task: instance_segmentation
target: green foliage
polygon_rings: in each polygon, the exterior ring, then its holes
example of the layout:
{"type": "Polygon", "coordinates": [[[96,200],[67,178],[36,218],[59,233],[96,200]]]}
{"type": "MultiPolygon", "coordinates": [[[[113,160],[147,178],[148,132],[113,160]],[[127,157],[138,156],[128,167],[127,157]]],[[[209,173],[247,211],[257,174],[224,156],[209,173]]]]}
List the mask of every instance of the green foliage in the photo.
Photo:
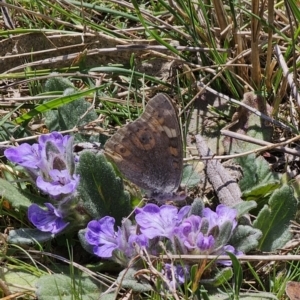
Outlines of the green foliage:
{"type": "MultiPolygon", "coordinates": [[[[259,211],[253,225],[262,232],[262,236],[258,245],[258,248],[263,251],[273,251],[284,246],[285,243],[291,238],[291,234],[289,232],[289,222],[294,219],[297,208],[297,201],[294,195],[294,191],[289,185],[280,183],[280,178],[279,174],[270,171],[268,163],[264,159],[263,157],[257,157],[253,154],[246,157],[240,158],[237,159],[243,170],[244,176],[239,183],[244,197],[246,200],[253,199],[258,202],[259,211]]],[[[250,232],[250,237],[259,234],[260,233],[250,232]]],[[[255,239],[248,243],[255,243],[255,239]]],[[[245,231],[238,234],[245,234],[245,231]]]]}
{"type": "Polygon", "coordinates": [[[259,245],[259,249],[263,251],[273,251],[277,249],[281,248],[290,240],[292,236],[289,230],[289,225],[290,221],[294,219],[297,209],[297,201],[294,196],[293,191],[291,187],[287,185],[283,185],[272,194],[268,202],[262,209],[258,215],[254,223],[254,227],[259,229],[263,232],[263,236],[260,241],[259,245]]]}
{"type": "Polygon", "coordinates": [[[147,292],[152,290],[152,287],[148,280],[141,277],[140,276],[138,280],[135,276],[137,272],[138,271],[132,268],[128,268],[119,273],[119,275],[117,279],[117,282],[124,288],[128,288],[133,290],[139,293],[147,292]]]}
{"type": "Polygon", "coordinates": [[[247,253],[252,250],[257,248],[259,241],[262,236],[262,234],[261,230],[251,227],[253,226],[243,225],[238,225],[232,237],[229,242],[229,244],[234,246],[237,249],[245,253],[247,253]]]}
{"type": "Polygon", "coordinates": [[[37,281],[39,277],[36,273],[31,270],[26,270],[19,267],[10,268],[5,267],[7,268],[2,268],[2,270],[0,276],[1,280],[2,280],[7,284],[5,285],[9,285],[9,289],[11,293],[16,293],[20,291],[20,289],[26,290],[30,289],[34,289],[37,281]]]}
{"type": "MultiPolygon", "coordinates": [[[[64,77],[59,77],[59,76],[57,77],[52,77],[48,79],[47,80],[45,83],[45,91],[51,92],[52,91],[63,91],[69,88],[73,88],[74,90],[74,86],[72,82],[68,79],[64,77]]],[[[57,73],[52,73],[52,75],[59,74],[57,73]]]]}
{"type": "Polygon", "coordinates": [[[238,298],[240,291],[243,279],[243,276],[241,264],[235,256],[235,255],[229,252],[227,252],[227,255],[231,258],[233,271],[234,275],[234,289],[235,297],[237,297],[238,298]]]}
{"type": "Polygon", "coordinates": [[[200,175],[196,172],[195,171],[192,165],[185,165],[183,169],[183,171],[181,183],[182,185],[190,187],[196,186],[200,181],[200,175]]]}
{"type": "Polygon", "coordinates": [[[219,246],[223,246],[227,244],[232,234],[233,223],[230,221],[226,221],[221,225],[223,226],[219,226],[220,230],[215,241],[214,247],[216,250],[219,246]]]}
{"type": "Polygon", "coordinates": [[[65,275],[59,274],[54,274],[50,275],[46,275],[41,277],[36,283],[37,290],[36,291],[37,298],[41,300],[48,300],[52,299],[63,300],[71,300],[75,298],[79,299],[88,300],[99,299],[100,288],[91,280],[87,277],[80,277],[78,278],[73,275],[75,277],[70,277],[65,275]]]}
{"type": "Polygon", "coordinates": [[[256,157],[254,153],[245,157],[237,158],[237,162],[241,165],[243,172],[243,177],[239,183],[242,193],[242,197],[247,200],[255,199],[257,202],[260,198],[264,198],[274,191],[275,189],[279,187],[280,181],[280,174],[273,172],[271,172],[268,164],[262,156],[256,157]]]}
{"type": "Polygon", "coordinates": [[[81,244],[81,245],[84,249],[86,251],[89,253],[94,255],[93,249],[94,247],[93,245],[89,244],[85,238],[86,229],[81,229],[80,231],[79,229],[78,236],[79,240],[81,244]]]}
{"type": "MultiPolygon", "coordinates": [[[[229,282],[233,275],[233,271],[231,267],[226,267],[219,270],[208,279],[202,279],[200,280],[200,284],[203,284],[204,286],[213,287],[219,287],[229,282]]],[[[197,269],[194,269],[198,266],[193,266],[191,272],[191,274],[194,274],[197,269]]]]}
{"type": "Polygon", "coordinates": [[[79,165],[77,169],[77,173],[80,174],[80,183],[78,189],[79,194],[84,201],[83,205],[88,212],[95,220],[108,215],[114,217],[118,225],[120,225],[122,218],[126,216],[130,213],[131,206],[130,205],[130,198],[128,193],[124,191],[122,179],[117,176],[111,164],[106,159],[103,153],[96,154],[86,151],[81,154],[79,165]]]}
{"type": "Polygon", "coordinates": [[[16,128],[15,124],[12,123],[7,121],[6,122],[2,122],[4,121],[4,117],[0,122],[0,141],[7,141],[12,138],[12,137],[16,139],[26,137],[31,135],[28,130],[27,130],[22,127],[18,127],[16,128]]]}
{"type": "Polygon", "coordinates": [[[19,228],[21,229],[11,230],[9,233],[8,242],[12,244],[25,245],[33,246],[34,244],[39,243],[43,243],[53,238],[52,234],[48,232],[43,232],[37,229],[25,228],[19,228]]]}
{"type": "MultiPolygon", "coordinates": [[[[85,125],[97,119],[97,114],[93,107],[91,110],[91,104],[82,97],[78,97],[78,98],[62,106],[60,106],[55,110],[49,110],[44,113],[45,117],[45,122],[50,132],[55,131],[62,131],[85,125]]],[[[48,79],[45,85],[45,89],[50,92],[57,91],[63,91],[63,96],[71,96],[77,92],[71,81],[65,78],[59,77],[54,77],[49,79],[48,79]]],[[[75,133],[75,140],[78,142],[82,141],[99,142],[99,136],[91,136],[85,135],[81,133],[75,133]]]]}
{"type": "Polygon", "coordinates": [[[204,202],[199,198],[195,198],[193,202],[191,208],[190,215],[197,215],[201,216],[202,214],[202,210],[203,210],[205,206],[204,207],[204,202]]]}
{"type": "Polygon", "coordinates": [[[45,113],[67,104],[73,101],[75,101],[81,97],[87,96],[94,92],[95,92],[99,89],[97,87],[82,91],[77,91],[76,93],[62,96],[57,98],[53,100],[49,100],[49,101],[43,104],[37,106],[33,109],[16,118],[14,121],[18,124],[20,124],[24,122],[28,122],[30,120],[34,117],[39,115],[40,114],[45,113]]]}
{"type": "Polygon", "coordinates": [[[7,181],[0,178],[0,195],[5,199],[15,208],[19,210],[27,210],[31,203],[29,196],[26,196],[22,193],[13,185],[7,181]]]}
{"type": "Polygon", "coordinates": [[[238,218],[246,214],[251,210],[257,207],[257,203],[254,201],[242,201],[234,206],[234,207],[237,211],[237,216],[238,218]]]}

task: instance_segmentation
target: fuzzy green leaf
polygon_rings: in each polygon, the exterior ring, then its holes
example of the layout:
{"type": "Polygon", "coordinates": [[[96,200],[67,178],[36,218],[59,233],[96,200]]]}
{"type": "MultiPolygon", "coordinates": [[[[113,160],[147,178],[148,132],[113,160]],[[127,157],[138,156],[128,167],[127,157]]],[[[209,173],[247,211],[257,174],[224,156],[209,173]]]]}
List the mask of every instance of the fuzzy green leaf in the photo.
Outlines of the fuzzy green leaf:
{"type": "Polygon", "coordinates": [[[234,207],[237,211],[237,216],[238,218],[244,215],[245,214],[249,213],[250,210],[257,207],[257,203],[254,201],[243,201],[239,203],[235,205],[234,205],[233,209],[234,207]]]}
{"type": "Polygon", "coordinates": [[[216,287],[220,286],[226,283],[231,279],[233,275],[233,271],[231,267],[227,267],[220,270],[215,274],[214,274],[213,278],[207,279],[201,279],[200,284],[216,287]]]}
{"type": "Polygon", "coordinates": [[[271,196],[268,204],[264,206],[258,215],[253,225],[254,227],[259,229],[262,231],[263,235],[259,243],[259,249],[263,251],[273,251],[284,246],[287,241],[291,239],[291,234],[289,231],[289,225],[290,221],[294,219],[297,209],[297,201],[294,196],[293,189],[287,185],[283,185],[281,188],[276,190],[271,196]]]}
{"type": "Polygon", "coordinates": [[[265,159],[261,156],[257,157],[253,154],[244,157],[238,158],[237,161],[241,166],[243,170],[243,178],[240,180],[239,185],[243,194],[243,197],[246,197],[248,199],[263,197],[275,189],[279,186],[279,175],[276,173],[271,171],[268,164],[265,159]]]}
{"type": "MultiPolygon", "coordinates": [[[[87,124],[97,119],[97,114],[94,109],[91,109],[91,104],[82,97],[79,97],[71,102],[57,108],[57,110],[50,110],[45,113],[45,122],[50,131],[55,131],[53,130],[61,131],[70,129],[87,124]]],[[[72,95],[78,93],[71,81],[67,79],[58,77],[56,78],[51,78],[46,82],[45,87],[47,91],[63,91],[63,96],[72,95]]],[[[80,141],[99,142],[99,136],[90,136],[79,133],[75,133],[75,141],[80,141]]]]}
{"type": "MultiPolygon", "coordinates": [[[[52,77],[48,79],[47,80],[45,84],[45,91],[49,92],[56,91],[63,91],[67,89],[68,88],[74,88],[74,86],[72,82],[68,79],[63,77],[59,77],[59,76],[57,77],[52,77]]],[[[58,73],[53,73],[50,75],[54,75],[58,73]]]]}
{"type": "Polygon", "coordinates": [[[24,128],[25,127],[16,127],[16,125],[7,121],[4,122],[4,117],[2,117],[0,121],[0,141],[7,141],[11,139],[12,138],[16,139],[26,137],[31,136],[31,134],[29,130],[24,128]]]}
{"type": "Polygon", "coordinates": [[[150,283],[146,280],[142,278],[137,279],[135,276],[137,272],[138,271],[132,268],[128,268],[130,269],[126,269],[121,272],[120,273],[117,279],[117,283],[122,284],[120,285],[124,288],[128,288],[140,293],[147,292],[152,290],[152,287],[150,283]]]}
{"type": "Polygon", "coordinates": [[[81,229],[83,230],[79,230],[78,235],[79,240],[82,246],[88,253],[93,254],[94,254],[93,251],[94,246],[88,243],[86,239],[85,238],[86,229],[81,229]]]}
{"type": "Polygon", "coordinates": [[[9,233],[8,242],[13,244],[26,245],[27,245],[31,246],[37,243],[42,243],[47,241],[53,238],[52,234],[48,232],[43,232],[37,229],[25,228],[19,228],[21,229],[11,230],[9,233]]]}
{"type": "Polygon", "coordinates": [[[14,208],[19,209],[25,210],[31,205],[31,201],[26,197],[13,185],[7,181],[0,178],[0,195],[11,204],[14,208]]]}
{"type": "Polygon", "coordinates": [[[192,187],[198,185],[200,181],[200,175],[196,172],[195,171],[192,165],[185,165],[183,169],[182,179],[181,184],[185,186],[192,187]]]}
{"type": "Polygon", "coordinates": [[[118,225],[120,225],[122,218],[128,215],[131,209],[130,202],[130,198],[128,193],[124,191],[123,183],[121,178],[117,177],[112,165],[106,159],[103,153],[96,154],[86,151],[81,154],[78,168],[76,173],[80,174],[80,183],[78,189],[80,195],[84,206],[91,216],[96,219],[109,215],[115,218],[118,225]]]}
{"type": "Polygon", "coordinates": [[[232,227],[233,225],[231,221],[226,221],[220,226],[219,227],[219,232],[217,237],[215,241],[214,247],[215,249],[221,246],[223,246],[227,244],[229,240],[232,233],[232,227]]]}
{"type": "Polygon", "coordinates": [[[91,280],[87,277],[82,276],[79,278],[74,275],[70,277],[60,274],[55,274],[51,275],[46,275],[41,277],[36,283],[37,288],[36,295],[39,300],[70,300],[74,299],[74,296],[77,295],[78,299],[88,300],[99,299],[100,288],[91,280]]]}
{"type": "Polygon", "coordinates": [[[263,157],[257,157],[253,154],[247,156],[238,158],[237,162],[242,166],[244,177],[240,180],[239,185],[243,194],[243,198],[250,199],[257,199],[261,197],[265,197],[269,193],[276,189],[280,185],[279,176],[276,172],[271,172],[269,165],[263,157]]]}
{"type": "Polygon", "coordinates": [[[2,279],[5,284],[5,285],[9,286],[9,291],[12,293],[17,293],[21,291],[19,290],[31,290],[35,288],[36,282],[39,278],[34,272],[30,271],[27,272],[24,270],[15,266],[12,267],[8,266],[6,268],[2,267],[0,278],[2,279]]]}
{"type": "Polygon", "coordinates": [[[190,215],[195,215],[202,216],[202,212],[205,206],[203,201],[201,201],[203,200],[199,198],[195,198],[191,206],[190,215]]]}
{"type": "Polygon", "coordinates": [[[45,103],[37,106],[33,109],[16,118],[14,121],[18,124],[31,120],[33,117],[50,110],[55,109],[61,106],[76,100],[81,97],[87,96],[95,92],[100,88],[96,87],[94,88],[89,89],[82,91],[76,92],[76,94],[69,95],[56,98],[45,103]]]}
{"type": "Polygon", "coordinates": [[[258,229],[254,228],[251,226],[243,225],[239,225],[236,229],[234,233],[229,242],[229,244],[235,247],[236,249],[246,253],[257,248],[259,241],[259,240],[262,236],[262,232],[258,229]]]}

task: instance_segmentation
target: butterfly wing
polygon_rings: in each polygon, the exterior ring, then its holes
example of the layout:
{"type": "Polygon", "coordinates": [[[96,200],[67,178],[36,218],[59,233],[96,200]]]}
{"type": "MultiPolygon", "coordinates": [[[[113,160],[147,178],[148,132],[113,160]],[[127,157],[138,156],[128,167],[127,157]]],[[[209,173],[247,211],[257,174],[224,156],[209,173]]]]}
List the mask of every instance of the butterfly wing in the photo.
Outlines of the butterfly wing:
{"type": "Polygon", "coordinates": [[[107,156],[113,160],[125,177],[141,188],[147,190],[150,197],[157,199],[166,199],[174,194],[180,185],[183,165],[183,151],[181,133],[178,119],[176,111],[170,99],[165,94],[158,94],[149,101],[143,114],[136,120],[118,130],[105,144],[105,152],[107,156]]]}

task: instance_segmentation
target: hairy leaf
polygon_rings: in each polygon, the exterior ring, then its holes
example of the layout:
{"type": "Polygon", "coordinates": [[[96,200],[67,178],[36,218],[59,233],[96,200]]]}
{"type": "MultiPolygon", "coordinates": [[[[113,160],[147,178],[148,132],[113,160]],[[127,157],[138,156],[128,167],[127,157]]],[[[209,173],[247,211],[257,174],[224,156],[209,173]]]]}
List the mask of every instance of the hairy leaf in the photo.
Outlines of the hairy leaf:
{"type": "Polygon", "coordinates": [[[53,235],[49,232],[43,232],[37,229],[25,228],[19,228],[21,229],[11,230],[9,233],[8,242],[10,243],[22,245],[29,245],[31,246],[37,243],[42,243],[47,241],[53,238],[53,235]]]}
{"type": "Polygon", "coordinates": [[[243,170],[243,178],[240,180],[239,185],[243,194],[243,198],[245,198],[248,200],[266,196],[266,194],[271,192],[279,186],[279,182],[280,176],[276,173],[271,171],[268,164],[264,158],[260,156],[256,157],[254,153],[245,157],[238,158],[237,161],[241,166],[243,170]]]}
{"type": "Polygon", "coordinates": [[[289,231],[289,225],[290,221],[294,219],[297,209],[297,201],[294,196],[293,189],[287,185],[283,185],[281,188],[276,190],[271,196],[267,205],[265,205],[258,215],[253,225],[262,231],[263,235],[259,243],[259,249],[263,251],[273,251],[284,246],[287,241],[291,239],[291,234],[289,231]]]}
{"type": "Polygon", "coordinates": [[[83,277],[78,278],[73,275],[72,277],[60,274],[44,275],[38,280],[36,284],[37,288],[36,294],[38,299],[43,300],[51,300],[55,299],[60,300],[70,300],[74,299],[74,296],[77,295],[78,299],[88,300],[99,299],[100,288],[91,280],[87,277],[83,277]]]}
{"type": "Polygon", "coordinates": [[[14,208],[21,209],[27,209],[31,204],[31,202],[28,197],[24,196],[16,187],[7,181],[0,178],[0,195],[11,204],[14,208]]]}
{"type": "Polygon", "coordinates": [[[152,290],[152,287],[150,283],[146,280],[141,277],[137,279],[135,276],[137,272],[138,271],[132,268],[128,268],[130,269],[126,269],[121,272],[120,273],[117,279],[117,281],[122,287],[131,289],[135,291],[140,293],[150,291],[152,290]]]}
{"type": "Polygon", "coordinates": [[[122,218],[128,215],[130,211],[130,198],[128,193],[124,191],[123,183],[121,178],[117,176],[111,164],[106,159],[103,153],[96,154],[86,151],[81,154],[78,168],[76,173],[80,174],[80,183],[78,189],[80,196],[83,201],[83,205],[89,213],[95,220],[108,215],[113,217],[116,219],[116,223],[120,225],[122,218]]]}
{"type": "Polygon", "coordinates": [[[243,251],[241,252],[246,253],[257,248],[259,241],[259,240],[262,236],[262,232],[260,230],[247,225],[239,225],[236,229],[234,233],[229,242],[229,244],[233,246],[238,250],[243,251]]]}

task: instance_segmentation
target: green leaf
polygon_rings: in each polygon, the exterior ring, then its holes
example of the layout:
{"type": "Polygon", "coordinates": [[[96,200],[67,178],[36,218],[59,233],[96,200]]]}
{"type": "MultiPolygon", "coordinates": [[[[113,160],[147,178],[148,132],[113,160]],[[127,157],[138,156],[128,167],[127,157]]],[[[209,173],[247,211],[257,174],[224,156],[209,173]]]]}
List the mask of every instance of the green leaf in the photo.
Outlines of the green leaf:
{"type": "Polygon", "coordinates": [[[17,293],[21,291],[19,290],[30,290],[35,289],[36,283],[39,277],[32,272],[27,272],[23,270],[19,270],[16,266],[9,268],[9,265],[8,267],[2,268],[1,273],[1,278],[5,284],[9,286],[9,291],[12,293],[17,293]]]}
{"type": "Polygon", "coordinates": [[[19,228],[21,229],[11,230],[9,233],[8,242],[12,244],[24,245],[28,245],[31,246],[37,243],[43,243],[53,238],[52,234],[48,232],[43,232],[37,229],[25,228],[19,228]]]}
{"type": "Polygon", "coordinates": [[[227,244],[230,238],[231,237],[233,224],[232,221],[224,221],[220,227],[219,225],[219,232],[217,236],[217,238],[215,238],[215,242],[214,247],[216,249],[227,244]]]}
{"type": "Polygon", "coordinates": [[[253,226],[261,230],[263,235],[259,243],[259,249],[263,251],[273,251],[284,246],[286,242],[291,239],[291,234],[289,231],[289,225],[290,221],[294,219],[297,209],[297,201],[294,196],[293,189],[287,185],[283,185],[281,188],[276,190],[271,196],[267,205],[265,205],[258,215],[256,220],[254,221],[253,226]]]}
{"type": "Polygon", "coordinates": [[[199,198],[195,198],[191,206],[190,215],[195,215],[202,216],[202,212],[205,207],[204,202],[199,198]]]}
{"type": "MultiPolygon", "coordinates": [[[[269,141],[271,140],[273,129],[269,122],[267,122],[259,116],[253,113],[251,113],[246,109],[240,106],[237,110],[233,117],[236,121],[230,128],[231,131],[254,138],[258,140],[269,141]]],[[[258,145],[241,140],[226,136],[223,143],[227,153],[233,154],[234,153],[239,153],[256,149],[258,145]]],[[[266,104],[265,99],[261,96],[253,93],[253,92],[249,92],[244,94],[244,98],[242,101],[242,103],[249,105],[254,108],[263,113],[268,114],[269,107],[266,104]]]]}
{"type": "Polygon", "coordinates": [[[258,229],[251,226],[245,225],[238,225],[238,226],[235,230],[233,235],[230,240],[228,244],[229,244],[235,247],[235,249],[242,251],[244,253],[246,253],[252,250],[256,249],[259,243],[259,240],[262,236],[262,232],[258,229]]]}
{"type": "Polygon", "coordinates": [[[234,287],[235,297],[238,297],[242,284],[243,279],[243,275],[242,268],[240,263],[234,254],[230,252],[226,252],[227,255],[231,258],[233,271],[234,275],[234,287]]]}
{"type": "Polygon", "coordinates": [[[235,207],[232,207],[236,209],[238,213],[237,214],[237,218],[239,218],[245,214],[246,214],[252,209],[257,207],[257,203],[254,201],[243,201],[239,203],[233,206],[235,207]]]}
{"type": "Polygon", "coordinates": [[[93,249],[94,247],[94,245],[89,244],[86,239],[85,236],[86,230],[88,229],[81,229],[80,231],[79,229],[78,236],[79,240],[81,244],[84,249],[85,250],[89,253],[94,255],[93,249]]]}
{"type": "Polygon", "coordinates": [[[197,185],[200,181],[200,175],[196,172],[195,171],[192,165],[185,165],[183,169],[182,179],[181,184],[185,186],[192,187],[197,185]]]}
{"type": "MultiPolygon", "coordinates": [[[[97,119],[97,114],[93,107],[91,110],[91,104],[82,97],[78,97],[71,102],[57,108],[57,110],[49,110],[44,113],[45,117],[45,122],[47,126],[50,131],[62,131],[70,129],[87,124],[97,119]]],[[[46,90],[50,92],[57,91],[63,91],[63,96],[70,96],[77,93],[77,91],[71,81],[67,79],[60,77],[48,79],[45,85],[46,90]]],[[[79,133],[75,133],[75,141],[80,141],[99,142],[99,136],[90,136],[79,133]]]]}
{"type": "Polygon", "coordinates": [[[271,193],[277,188],[281,185],[280,184],[279,181],[273,181],[266,183],[262,182],[261,184],[258,184],[254,187],[253,188],[246,191],[242,193],[243,198],[248,200],[253,199],[258,199],[264,197],[271,193]]]}
{"type": "Polygon", "coordinates": [[[90,72],[109,73],[115,73],[121,75],[132,77],[140,78],[144,80],[144,79],[149,80],[156,83],[161,84],[161,85],[170,87],[172,86],[165,81],[157,79],[156,77],[147,75],[147,74],[128,69],[128,68],[113,67],[108,66],[110,67],[103,66],[105,67],[98,67],[92,68],[89,70],[90,72]]]}
{"type": "Polygon", "coordinates": [[[37,291],[36,292],[37,298],[40,300],[68,300],[79,299],[88,300],[99,299],[99,295],[100,291],[99,287],[90,279],[88,277],[80,276],[80,278],[74,275],[71,277],[64,275],[60,274],[44,275],[36,282],[37,291]]]}
{"type": "MultiPolygon", "coordinates": [[[[74,88],[74,86],[72,82],[68,79],[63,77],[59,77],[52,77],[48,79],[47,80],[45,83],[45,90],[46,92],[59,91],[63,91],[69,88],[74,88]]],[[[54,73],[49,74],[52,75],[59,74],[54,72],[54,73]]]]}
{"type": "Polygon", "coordinates": [[[245,157],[237,158],[237,161],[241,166],[243,170],[243,178],[240,180],[239,185],[243,194],[243,198],[250,199],[256,199],[261,197],[265,197],[266,195],[274,190],[278,187],[280,182],[280,178],[278,174],[270,171],[269,165],[264,158],[260,156],[256,157],[254,153],[245,157]]]}
{"type": "Polygon", "coordinates": [[[31,135],[30,131],[20,126],[21,127],[16,127],[16,125],[12,123],[7,121],[5,122],[3,122],[3,118],[1,121],[0,119],[0,141],[7,141],[11,139],[11,138],[15,138],[16,139],[31,136],[31,135]]]}
{"type": "Polygon", "coordinates": [[[200,284],[216,287],[223,285],[229,281],[232,277],[233,275],[233,271],[231,267],[227,267],[223,268],[217,272],[216,273],[212,278],[208,279],[202,279],[200,280],[200,284]]]}
{"type": "Polygon", "coordinates": [[[14,120],[18,124],[22,123],[22,122],[31,120],[34,117],[41,113],[44,113],[49,110],[54,109],[78,99],[78,98],[90,95],[97,91],[100,88],[97,87],[89,89],[82,91],[77,91],[76,94],[68,95],[56,98],[43,104],[37,106],[33,109],[19,117],[14,120]]]}
{"type": "Polygon", "coordinates": [[[103,153],[96,154],[86,151],[81,154],[78,169],[77,167],[77,172],[80,176],[80,183],[78,189],[78,191],[83,201],[83,205],[88,212],[95,220],[108,215],[114,217],[118,225],[120,225],[122,218],[128,215],[131,209],[130,202],[130,198],[128,193],[124,191],[123,183],[121,178],[117,176],[111,164],[106,159],[103,153]]]}
{"type": "Polygon", "coordinates": [[[0,195],[11,204],[14,208],[19,209],[25,210],[32,204],[30,200],[26,197],[13,185],[7,181],[0,178],[0,195]]]}
{"type": "Polygon", "coordinates": [[[152,290],[152,287],[148,280],[144,279],[143,278],[143,277],[136,278],[135,276],[137,272],[137,270],[132,268],[130,268],[123,270],[119,275],[116,282],[118,283],[124,288],[128,288],[139,293],[147,292],[152,290]]]}

